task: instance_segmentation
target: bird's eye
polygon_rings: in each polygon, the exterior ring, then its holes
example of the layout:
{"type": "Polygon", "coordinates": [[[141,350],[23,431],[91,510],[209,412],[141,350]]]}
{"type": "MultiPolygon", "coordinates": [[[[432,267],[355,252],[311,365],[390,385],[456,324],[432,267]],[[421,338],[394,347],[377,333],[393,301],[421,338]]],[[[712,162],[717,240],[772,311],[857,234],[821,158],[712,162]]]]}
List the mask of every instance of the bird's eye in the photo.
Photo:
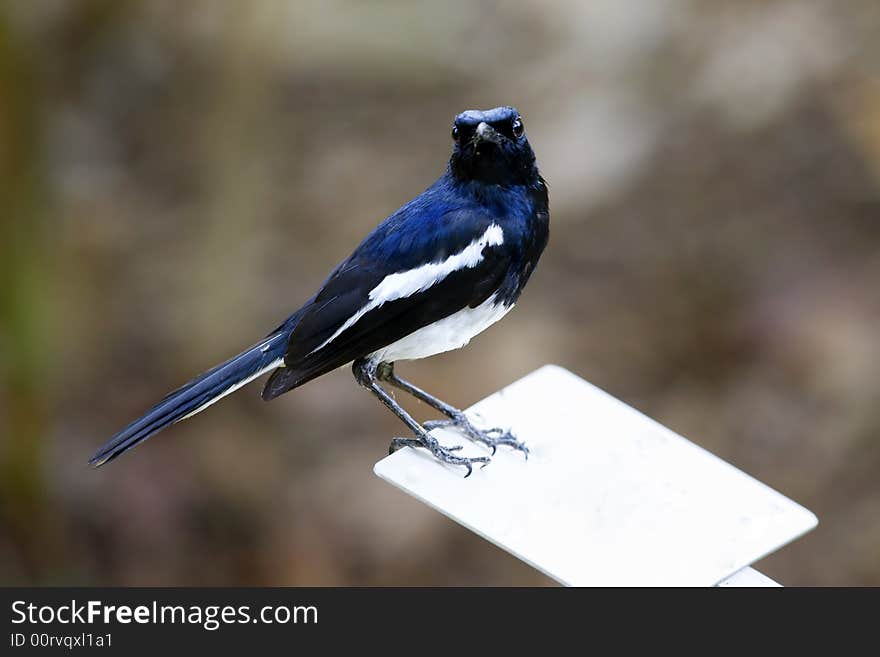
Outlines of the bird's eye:
{"type": "Polygon", "coordinates": [[[520,118],[516,118],[512,124],[512,132],[515,138],[520,138],[524,133],[524,126],[522,121],[520,118]]]}
{"type": "Polygon", "coordinates": [[[457,126],[454,125],[452,128],[451,135],[453,141],[458,142],[460,137],[460,132],[457,126]]]}

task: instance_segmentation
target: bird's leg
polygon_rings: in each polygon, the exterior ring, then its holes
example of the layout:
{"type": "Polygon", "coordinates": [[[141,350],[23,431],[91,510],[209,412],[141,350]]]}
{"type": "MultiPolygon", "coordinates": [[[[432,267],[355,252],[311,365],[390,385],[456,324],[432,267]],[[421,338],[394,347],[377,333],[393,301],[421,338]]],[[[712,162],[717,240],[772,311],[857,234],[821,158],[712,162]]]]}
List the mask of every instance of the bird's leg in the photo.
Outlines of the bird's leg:
{"type": "Polygon", "coordinates": [[[460,446],[444,447],[404,410],[377,382],[377,364],[366,359],[359,359],[354,361],[352,370],[358,383],[369,390],[415,434],[416,438],[394,438],[390,445],[389,454],[404,446],[422,447],[428,450],[439,460],[443,462],[466,467],[467,471],[466,477],[471,474],[473,463],[489,464],[489,457],[462,457],[452,453],[462,448],[460,446]]]}
{"type": "Polygon", "coordinates": [[[440,420],[430,421],[423,424],[424,429],[429,431],[434,428],[447,427],[457,428],[469,439],[482,443],[491,448],[493,456],[498,445],[506,445],[523,452],[527,460],[529,451],[525,444],[517,440],[510,431],[499,428],[484,430],[477,428],[467,417],[464,412],[444,402],[396,375],[392,363],[383,362],[376,367],[376,378],[410,394],[448,417],[448,420],[440,420]]]}

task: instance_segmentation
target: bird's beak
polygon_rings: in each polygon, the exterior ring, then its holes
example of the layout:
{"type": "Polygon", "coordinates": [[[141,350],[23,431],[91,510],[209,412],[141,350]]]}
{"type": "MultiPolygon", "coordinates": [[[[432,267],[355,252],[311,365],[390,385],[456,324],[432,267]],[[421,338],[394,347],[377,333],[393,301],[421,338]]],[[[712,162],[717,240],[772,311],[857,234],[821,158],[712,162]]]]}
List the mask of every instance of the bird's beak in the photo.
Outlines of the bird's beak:
{"type": "Polygon", "coordinates": [[[487,142],[497,144],[502,144],[503,136],[493,128],[485,122],[478,123],[478,125],[474,133],[473,141],[476,144],[480,142],[487,142]]]}

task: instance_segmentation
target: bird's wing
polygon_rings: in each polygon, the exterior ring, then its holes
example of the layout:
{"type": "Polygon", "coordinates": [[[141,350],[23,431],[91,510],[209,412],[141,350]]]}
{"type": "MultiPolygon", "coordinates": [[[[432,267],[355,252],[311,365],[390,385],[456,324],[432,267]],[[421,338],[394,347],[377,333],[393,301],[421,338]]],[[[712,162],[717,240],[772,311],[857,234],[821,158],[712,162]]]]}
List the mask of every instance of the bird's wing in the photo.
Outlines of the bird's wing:
{"type": "Polygon", "coordinates": [[[305,312],[291,335],[285,359],[286,368],[270,380],[263,394],[264,398],[272,398],[315,377],[391,344],[417,330],[467,307],[476,307],[491,296],[506,275],[510,261],[510,253],[501,224],[488,214],[472,209],[456,209],[431,217],[410,221],[393,216],[381,225],[330,276],[305,312]]]}

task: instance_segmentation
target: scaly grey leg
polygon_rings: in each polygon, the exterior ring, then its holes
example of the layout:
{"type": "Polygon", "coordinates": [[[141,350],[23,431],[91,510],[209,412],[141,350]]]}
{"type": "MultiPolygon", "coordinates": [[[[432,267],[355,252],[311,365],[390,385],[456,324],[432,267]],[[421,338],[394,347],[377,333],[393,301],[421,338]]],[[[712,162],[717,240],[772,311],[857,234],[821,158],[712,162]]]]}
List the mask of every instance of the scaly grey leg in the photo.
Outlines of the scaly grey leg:
{"type": "Polygon", "coordinates": [[[393,363],[380,363],[376,368],[376,378],[408,393],[447,416],[449,420],[436,420],[423,423],[423,428],[428,431],[439,427],[459,429],[465,436],[474,441],[482,443],[491,448],[494,456],[498,445],[506,445],[523,452],[527,460],[529,451],[525,444],[517,440],[511,432],[500,428],[481,430],[474,426],[462,411],[444,402],[396,375],[394,371],[393,363]]]}
{"type": "Polygon", "coordinates": [[[490,462],[490,457],[466,457],[458,456],[452,453],[462,448],[458,446],[448,448],[444,447],[434,438],[399,405],[377,382],[377,364],[365,359],[359,359],[353,362],[352,370],[358,383],[369,390],[415,434],[416,438],[394,438],[390,445],[389,454],[404,446],[422,447],[431,452],[438,460],[455,465],[460,465],[467,468],[466,478],[472,473],[472,464],[479,463],[485,465],[490,462]]]}

